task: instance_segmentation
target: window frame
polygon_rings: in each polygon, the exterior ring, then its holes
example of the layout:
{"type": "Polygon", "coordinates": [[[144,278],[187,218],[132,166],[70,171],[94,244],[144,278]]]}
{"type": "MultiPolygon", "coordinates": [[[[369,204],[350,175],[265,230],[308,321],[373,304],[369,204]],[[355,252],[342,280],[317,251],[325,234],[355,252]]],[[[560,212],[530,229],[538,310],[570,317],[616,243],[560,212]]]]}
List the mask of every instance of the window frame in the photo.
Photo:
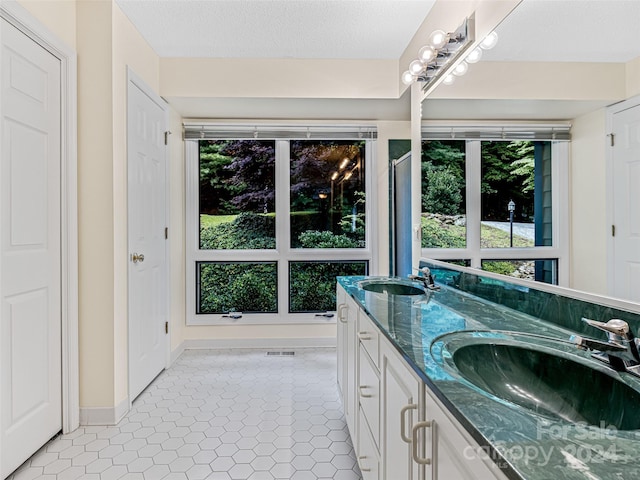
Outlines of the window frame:
{"type": "MultiPolygon", "coordinates": [[[[481,269],[482,261],[509,260],[542,260],[553,259],[557,260],[557,276],[558,286],[569,286],[569,254],[568,250],[569,238],[569,142],[550,140],[552,151],[552,219],[553,225],[552,246],[539,246],[523,248],[481,248],[481,187],[482,171],[481,142],[492,140],[488,138],[474,139],[456,137],[466,141],[465,176],[466,194],[466,228],[467,236],[465,248],[421,248],[421,257],[444,261],[451,260],[469,260],[472,268],[481,269]]],[[[422,191],[414,192],[414,204],[421,205],[420,196],[422,191]]],[[[439,138],[430,137],[429,140],[450,140],[451,136],[439,138]]],[[[530,138],[522,138],[522,140],[533,140],[530,138]]],[[[496,141],[505,141],[502,139],[492,139],[496,141]]]]}
{"type": "MultiPolygon", "coordinates": [[[[368,272],[375,271],[376,232],[378,227],[376,211],[377,204],[372,175],[377,140],[373,138],[352,139],[366,141],[365,148],[365,248],[343,249],[314,249],[290,248],[290,141],[300,138],[278,138],[261,136],[259,140],[275,140],[275,200],[276,248],[271,250],[202,250],[199,245],[199,139],[185,139],[185,257],[186,325],[266,325],[289,324],[329,324],[337,322],[335,315],[331,318],[315,316],[317,312],[289,313],[289,262],[333,261],[337,262],[368,261],[368,272]],[[244,313],[241,318],[235,319],[224,317],[220,314],[197,314],[197,262],[222,262],[277,262],[278,288],[278,313],[244,313]]],[[[327,134],[325,138],[313,138],[309,140],[345,140],[327,134]]],[[[228,140],[236,139],[229,135],[228,140]]]]}

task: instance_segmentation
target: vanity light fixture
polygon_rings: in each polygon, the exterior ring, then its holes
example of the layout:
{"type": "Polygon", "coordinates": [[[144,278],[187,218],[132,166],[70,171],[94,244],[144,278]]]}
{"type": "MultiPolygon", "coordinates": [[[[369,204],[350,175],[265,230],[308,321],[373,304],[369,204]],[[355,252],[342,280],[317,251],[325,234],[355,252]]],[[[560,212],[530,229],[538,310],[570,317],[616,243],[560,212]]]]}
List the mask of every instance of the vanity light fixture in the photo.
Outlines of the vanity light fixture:
{"type": "Polygon", "coordinates": [[[489,33],[473,50],[469,51],[475,40],[475,24],[473,16],[466,19],[454,32],[446,33],[441,30],[435,30],[429,37],[428,44],[422,47],[418,53],[418,58],[410,63],[408,70],[402,73],[401,78],[404,85],[409,85],[417,81],[422,83],[422,91],[425,96],[441,82],[450,86],[455,80],[455,76],[463,76],[467,71],[470,64],[476,63],[481,59],[483,50],[492,48],[497,44],[498,36],[496,32],[489,33]]]}

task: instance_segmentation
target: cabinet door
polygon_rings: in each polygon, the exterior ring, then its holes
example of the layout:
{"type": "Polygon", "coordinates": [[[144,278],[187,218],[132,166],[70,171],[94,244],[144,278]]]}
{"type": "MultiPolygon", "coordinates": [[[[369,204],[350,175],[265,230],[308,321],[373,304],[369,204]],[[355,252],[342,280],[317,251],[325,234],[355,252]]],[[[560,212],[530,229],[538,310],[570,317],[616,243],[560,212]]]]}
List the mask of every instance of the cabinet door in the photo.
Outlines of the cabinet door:
{"type": "Polygon", "coordinates": [[[343,404],[343,408],[348,428],[354,443],[357,443],[356,426],[358,414],[357,409],[358,405],[357,386],[357,359],[358,353],[357,324],[359,306],[346,292],[339,284],[337,287],[338,315],[337,340],[338,382],[343,404]]]}
{"type": "Polygon", "coordinates": [[[446,480],[450,479],[465,480],[501,480],[506,478],[489,459],[486,464],[476,453],[480,451],[478,445],[462,428],[455,419],[451,418],[444,408],[428,389],[426,395],[426,414],[430,426],[424,428],[422,432],[426,445],[427,456],[432,462],[426,466],[426,480],[446,480]]]}
{"type": "Polygon", "coordinates": [[[345,415],[348,427],[354,438],[356,430],[358,401],[357,365],[358,351],[357,326],[357,322],[359,307],[351,297],[347,296],[346,318],[347,322],[345,326],[346,332],[344,367],[346,371],[346,386],[344,390],[344,403],[345,415]]]}
{"type": "Polygon", "coordinates": [[[344,402],[344,388],[347,382],[346,381],[345,355],[346,351],[346,337],[347,339],[346,328],[347,323],[346,316],[346,300],[347,294],[343,287],[338,284],[337,287],[336,292],[337,328],[337,338],[336,342],[337,350],[337,380],[339,392],[344,402]]]}
{"type": "MultiPolygon", "coordinates": [[[[360,416],[358,424],[358,438],[359,448],[357,451],[357,461],[362,474],[362,480],[380,480],[380,474],[379,469],[380,463],[377,449],[367,425],[363,412],[360,410],[360,416]]],[[[395,480],[401,480],[400,476],[395,480]]]]}
{"type": "Polygon", "coordinates": [[[411,444],[411,433],[413,425],[419,420],[419,413],[423,408],[423,384],[413,373],[391,345],[384,339],[380,340],[382,393],[381,391],[382,412],[381,417],[382,440],[381,451],[383,480],[418,480],[422,466],[412,461],[411,444]]]}

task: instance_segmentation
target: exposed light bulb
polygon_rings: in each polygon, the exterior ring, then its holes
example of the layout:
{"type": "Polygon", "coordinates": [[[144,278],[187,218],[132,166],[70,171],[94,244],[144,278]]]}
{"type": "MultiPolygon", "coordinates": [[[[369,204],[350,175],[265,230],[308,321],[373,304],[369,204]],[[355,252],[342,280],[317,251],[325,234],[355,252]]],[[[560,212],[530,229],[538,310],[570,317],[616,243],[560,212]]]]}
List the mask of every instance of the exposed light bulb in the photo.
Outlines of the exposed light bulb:
{"type": "Polygon", "coordinates": [[[461,76],[467,73],[469,67],[466,61],[463,61],[460,63],[454,68],[452,73],[457,76],[461,76]]]}
{"type": "Polygon", "coordinates": [[[413,60],[409,65],[409,72],[413,75],[418,75],[423,71],[424,67],[424,66],[422,62],[418,60],[413,60]]]}
{"type": "Polygon", "coordinates": [[[449,85],[453,84],[455,80],[455,76],[451,74],[449,74],[444,78],[442,83],[445,85],[449,85]]]}
{"type": "Polygon", "coordinates": [[[339,172],[334,172],[331,176],[331,180],[334,181],[336,180],[339,174],[337,173],[339,172]]]}
{"type": "Polygon", "coordinates": [[[419,50],[418,55],[421,62],[426,65],[427,64],[435,59],[437,55],[437,53],[432,46],[426,45],[419,50]]]}
{"type": "Polygon", "coordinates": [[[432,32],[429,38],[429,42],[432,47],[437,50],[443,47],[448,41],[448,35],[444,31],[440,30],[436,30],[432,32]]]}
{"type": "Polygon", "coordinates": [[[482,55],[482,49],[479,47],[477,47],[469,53],[469,54],[465,59],[466,62],[472,64],[476,63],[481,59],[482,55]]]}
{"type": "Polygon", "coordinates": [[[482,40],[480,44],[481,48],[485,49],[486,50],[492,49],[497,43],[498,39],[498,34],[494,31],[490,33],[482,40]]]}
{"type": "Polygon", "coordinates": [[[406,71],[402,74],[401,79],[402,77],[402,81],[405,85],[409,85],[411,84],[415,81],[416,77],[410,72],[406,71]]]}
{"type": "Polygon", "coordinates": [[[350,161],[348,157],[345,157],[342,161],[339,167],[339,170],[343,170],[349,163],[349,161],[350,161]]]}

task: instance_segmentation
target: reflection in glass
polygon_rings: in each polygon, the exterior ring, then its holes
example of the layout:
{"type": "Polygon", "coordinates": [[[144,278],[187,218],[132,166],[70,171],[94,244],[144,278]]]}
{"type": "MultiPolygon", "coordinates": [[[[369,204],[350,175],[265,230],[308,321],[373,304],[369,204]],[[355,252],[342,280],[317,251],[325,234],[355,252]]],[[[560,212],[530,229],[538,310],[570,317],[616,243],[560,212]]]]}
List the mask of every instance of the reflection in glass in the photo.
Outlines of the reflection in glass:
{"type": "Polygon", "coordinates": [[[422,174],[421,203],[422,231],[422,248],[466,248],[466,222],[465,141],[461,140],[451,141],[437,141],[423,141],[421,166],[422,174]]]}
{"type": "Polygon", "coordinates": [[[200,237],[199,245],[201,249],[275,249],[275,141],[239,140],[199,141],[199,203],[200,237]]]}
{"type": "Polygon", "coordinates": [[[297,140],[290,143],[290,175],[291,189],[290,204],[291,248],[365,248],[365,141],[307,141],[297,140]]]}
{"type": "Polygon", "coordinates": [[[232,312],[257,313],[277,313],[277,262],[197,262],[197,314],[216,314],[232,312]]]}
{"type": "Polygon", "coordinates": [[[343,276],[366,275],[368,268],[368,261],[312,261],[310,262],[289,262],[290,292],[290,302],[289,307],[290,313],[335,311],[336,307],[336,276],[343,276]]]}
{"type": "Polygon", "coordinates": [[[550,142],[515,141],[489,141],[481,143],[482,161],[482,209],[481,248],[497,248],[545,246],[552,246],[552,209],[551,146],[550,142]]]}
{"type": "Polygon", "coordinates": [[[557,259],[546,259],[544,260],[482,260],[482,269],[486,271],[524,279],[539,281],[551,284],[557,284],[557,259]]]}

